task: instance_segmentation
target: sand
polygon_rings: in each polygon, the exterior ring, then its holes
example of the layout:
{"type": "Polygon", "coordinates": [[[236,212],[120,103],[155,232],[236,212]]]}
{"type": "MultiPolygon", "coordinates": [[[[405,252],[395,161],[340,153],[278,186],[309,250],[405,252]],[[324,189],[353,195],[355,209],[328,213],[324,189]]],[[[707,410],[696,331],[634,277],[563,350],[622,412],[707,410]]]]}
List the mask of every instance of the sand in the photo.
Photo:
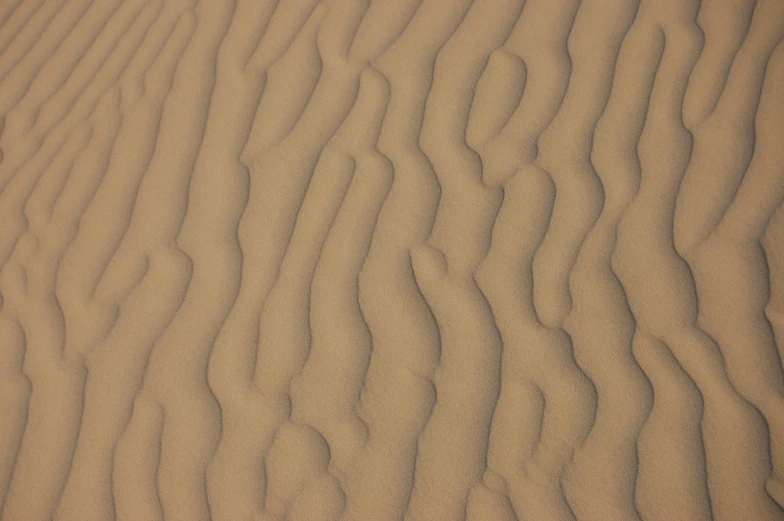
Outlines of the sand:
{"type": "Polygon", "coordinates": [[[780,0],[210,0],[0,0],[0,518],[4,521],[783,521],[784,509],[784,3],[780,0]]]}

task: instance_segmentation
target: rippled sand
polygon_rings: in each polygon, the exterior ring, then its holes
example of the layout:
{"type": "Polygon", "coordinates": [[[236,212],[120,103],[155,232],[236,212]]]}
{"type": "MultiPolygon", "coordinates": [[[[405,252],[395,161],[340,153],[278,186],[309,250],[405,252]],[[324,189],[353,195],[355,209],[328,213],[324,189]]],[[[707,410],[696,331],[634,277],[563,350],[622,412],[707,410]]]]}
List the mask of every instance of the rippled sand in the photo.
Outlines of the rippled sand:
{"type": "Polygon", "coordinates": [[[3,521],[708,521],[784,521],[784,1],[780,0],[199,0],[0,0],[0,516],[3,521]]]}

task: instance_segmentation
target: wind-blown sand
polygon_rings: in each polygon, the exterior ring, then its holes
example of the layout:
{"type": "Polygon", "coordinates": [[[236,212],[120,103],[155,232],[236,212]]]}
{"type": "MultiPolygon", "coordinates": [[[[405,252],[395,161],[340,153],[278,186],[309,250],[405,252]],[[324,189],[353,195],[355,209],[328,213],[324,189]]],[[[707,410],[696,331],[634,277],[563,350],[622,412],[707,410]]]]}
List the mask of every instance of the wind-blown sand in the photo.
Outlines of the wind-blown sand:
{"type": "Polygon", "coordinates": [[[568,521],[783,521],[784,511],[784,3],[780,0],[280,0],[0,0],[0,515],[3,521],[568,521]]]}

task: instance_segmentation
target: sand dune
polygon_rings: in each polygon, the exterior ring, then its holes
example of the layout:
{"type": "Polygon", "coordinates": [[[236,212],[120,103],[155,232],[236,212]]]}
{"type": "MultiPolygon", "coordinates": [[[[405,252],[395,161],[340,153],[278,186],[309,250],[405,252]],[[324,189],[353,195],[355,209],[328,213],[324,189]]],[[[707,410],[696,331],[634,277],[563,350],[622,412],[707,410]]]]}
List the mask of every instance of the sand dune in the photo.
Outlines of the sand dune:
{"type": "Polygon", "coordinates": [[[784,6],[781,0],[147,0],[0,0],[0,518],[4,521],[608,521],[784,521],[784,6]]]}

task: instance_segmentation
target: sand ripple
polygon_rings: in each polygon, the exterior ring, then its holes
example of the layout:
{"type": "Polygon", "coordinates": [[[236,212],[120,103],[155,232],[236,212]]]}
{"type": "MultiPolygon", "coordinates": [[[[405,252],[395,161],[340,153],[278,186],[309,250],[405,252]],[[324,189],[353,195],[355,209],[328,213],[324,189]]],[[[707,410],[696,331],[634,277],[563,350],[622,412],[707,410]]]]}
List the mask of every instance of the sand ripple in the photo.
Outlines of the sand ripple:
{"type": "Polygon", "coordinates": [[[779,0],[472,0],[437,1],[307,0],[0,0],[0,518],[5,521],[443,521],[784,520],[784,4],[779,0]]]}

